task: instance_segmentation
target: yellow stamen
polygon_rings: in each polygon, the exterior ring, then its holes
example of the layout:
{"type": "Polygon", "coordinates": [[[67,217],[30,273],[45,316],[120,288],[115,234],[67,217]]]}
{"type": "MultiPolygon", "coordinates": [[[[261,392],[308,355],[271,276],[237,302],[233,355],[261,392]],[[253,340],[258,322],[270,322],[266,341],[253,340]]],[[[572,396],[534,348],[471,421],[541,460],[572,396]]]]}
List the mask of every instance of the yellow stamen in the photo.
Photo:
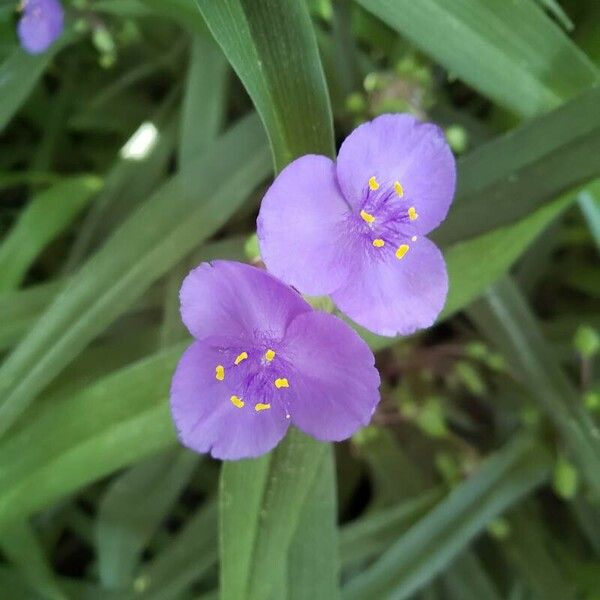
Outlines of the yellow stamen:
{"type": "Polygon", "coordinates": [[[394,184],[394,187],[395,191],[399,197],[403,197],[404,193],[403,186],[399,183],[401,182],[396,181],[394,184]]]}
{"type": "Polygon", "coordinates": [[[403,244],[401,245],[400,245],[395,254],[398,259],[402,259],[405,256],[409,249],[409,247],[407,244],[403,244]]]}
{"type": "Polygon", "coordinates": [[[239,365],[240,363],[248,358],[248,356],[247,352],[244,351],[237,356],[234,362],[236,364],[234,365],[239,365]]]}
{"type": "Polygon", "coordinates": [[[288,378],[279,378],[275,380],[275,384],[276,388],[280,389],[281,388],[289,388],[289,383],[287,379],[288,378]]]}
{"type": "Polygon", "coordinates": [[[257,403],[255,406],[255,410],[258,412],[265,410],[267,410],[271,408],[271,405],[269,404],[257,403]]]}
{"type": "Polygon", "coordinates": [[[363,210],[361,210],[360,215],[363,220],[368,223],[371,223],[375,221],[375,217],[369,213],[363,210]]]}
{"type": "Polygon", "coordinates": [[[268,349],[265,354],[265,359],[270,362],[271,361],[275,358],[276,353],[272,349],[268,349]]]}
{"type": "Polygon", "coordinates": [[[410,207],[408,210],[408,215],[410,220],[413,221],[417,219],[418,217],[415,207],[410,207]]]}
{"type": "Polygon", "coordinates": [[[413,237],[412,235],[411,241],[415,242],[415,240],[416,242],[418,238],[415,234],[413,237]]]}
{"type": "Polygon", "coordinates": [[[217,380],[222,381],[224,380],[225,376],[225,371],[223,365],[217,365],[215,371],[215,376],[217,380]]]}
{"type": "Polygon", "coordinates": [[[385,245],[385,241],[381,239],[377,238],[378,239],[374,239],[372,243],[374,247],[375,247],[379,248],[384,246],[385,245]]]}
{"type": "Polygon", "coordinates": [[[369,187],[372,191],[376,191],[379,187],[379,183],[377,181],[375,176],[373,176],[368,180],[369,187]]]}
{"type": "Polygon", "coordinates": [[[239,408],[243,408],[245,404],[243,400],[237,396],[233,394],[230,398],[231,403],[236,407],[239,408]]]}

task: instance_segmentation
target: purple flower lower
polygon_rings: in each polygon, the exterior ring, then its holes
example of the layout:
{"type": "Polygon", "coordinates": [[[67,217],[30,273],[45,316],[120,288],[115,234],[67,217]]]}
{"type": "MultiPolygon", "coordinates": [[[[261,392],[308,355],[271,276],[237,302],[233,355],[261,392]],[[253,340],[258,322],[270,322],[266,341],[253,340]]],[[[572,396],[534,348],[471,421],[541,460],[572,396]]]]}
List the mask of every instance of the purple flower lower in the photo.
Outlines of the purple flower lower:
{"type": "Polygon", "coordinates": [[[64,13],[60,0],[24,0],[23,13],[19,21],[17,29],[21,45],[28,53],[33,54],[43,53],[62,33],[64,25],[64,13]]]}
{"type": "Polygon", "coordinates": [[[432,124],[421,123],[409,114],[384,115],[358,127],[342,144],[336,164],[325,156],[305,155],[287,166],[274,181],[263,200],[257,224],[262,257],[269,271],[309,296],[329,294],[340,310],[362,326],[382,335],[408,334],[432,324],[444,305],[448,284],[444,260],[436,246],[424,236],[441,223],[447,214],[454,192],[456,175],[455,160],[441,130],[432,124]]]}
{"type": "Polygon", "coordinates": [[[237,459],[257,456],[271,450],[283,437],[291,423],[319,440],[336,441],[347,438],[359,427],[368,423],[379,400],[379,377],[372,352],[361,338],[342,321],[331,315],[315,311],[293,290],[269,274],[251,266],[226,261],[201,264],[186,277],[180,292],[182,319],[196,340],[183,355],[174,376],[171,389],[171,410],[181,441],[191,449],[223,459],[237,459]]]}

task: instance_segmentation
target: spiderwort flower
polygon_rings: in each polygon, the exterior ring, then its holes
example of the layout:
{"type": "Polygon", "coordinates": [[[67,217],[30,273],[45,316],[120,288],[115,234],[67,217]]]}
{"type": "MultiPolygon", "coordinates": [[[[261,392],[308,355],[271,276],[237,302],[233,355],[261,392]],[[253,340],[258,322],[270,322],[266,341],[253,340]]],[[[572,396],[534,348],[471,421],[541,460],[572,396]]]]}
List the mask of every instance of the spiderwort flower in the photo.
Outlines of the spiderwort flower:
{"type": "Polygon", "coordinates": [[[262,257],[269,271],[301,292],[310,295],[330,295],[337,307],[356,322],[374,332],[384,335],[408,334],[432,324],[443,307],[448,287],[446,268],[441,252],[425,235],[438,226],[447,214],[455,188],[455,160],[441,130],[433,124],[422,123],[409,114],[391,115],[381,116],[358,127],[343,141],[336,163],[323,156],[306,155],[289,164],[275,180],[263,199],[258,219],[258,235],[262,257]]]}
{"type": "Polygon", "coordinates": [[[266,272],[244,264],[226,261],[216,261],[198,266],[184,280],[180,293],[182,319],[195,340],[181,358],[173,378],[171,390],[171,410],[180,438],[184,445],[198,452],[210,452],[215,458],[234,459],[257,456],[270,450],[282,439],[291,423],[319,440],[337,441],[348,437],[360,426],[367,424],[379,400],[379,375],[374,366],[374,357],[367,345],[349,326],[334,316],[313,310],[297,292],[266,272]]]}
{"type": "Polygon", "coordinates": [[[64,13],[60,0],[23,0],[22,8],[23,12],[17,27],[21,45],[28,53],[33,54],[43,53],[62,33],[64,24],[64,13]]]}

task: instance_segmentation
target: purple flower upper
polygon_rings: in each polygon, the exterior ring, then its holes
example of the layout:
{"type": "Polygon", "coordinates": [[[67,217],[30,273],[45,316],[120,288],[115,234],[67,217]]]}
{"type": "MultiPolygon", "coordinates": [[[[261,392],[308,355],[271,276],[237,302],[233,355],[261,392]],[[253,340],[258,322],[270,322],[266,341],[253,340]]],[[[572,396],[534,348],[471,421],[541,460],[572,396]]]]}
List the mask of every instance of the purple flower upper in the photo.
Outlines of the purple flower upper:
{"type": "Polygon", "coordinates": [[[195,340],[181,358],[172,381],[171,394],[171,410],[180,438],[184,445],[198,452],[210,452],[215,458],[234,459],[258,456],[270,450],[282,439],[291,423],[319,440],[336,441],[349,437],[357,428],[367,424],[379,400],[378,388],[380,381],[372,353],[364,341],[342,321],[331,315],[313,310],[295,291],[266,272],[244,264],[226,261],[201,264],[185,278],[180,293],[182,318],[195,340]]]}
{"type": "Polygon", "coordinates": [[[376,333],[391,336],[410,333],[433,324],[444,304],[448,287],[446,268],[441,252],[425,235],[440,224],[447,214],[455,189],[456,173],[455,160],[441,130],[436,125],[420,122],[409,114],[391,115],[381,116],[358,127],[343,141],[336,164],[325,156],[306,155],[289,164],[274,181],[263,200],[258,219],[258,236],[263,260],[272,273],[309,296],[329,294],[339,309],[359,324],[376,333]]]}
{"type": "Polygon", "coordinates": [[[60,0],[23,0],[23,13],[18,24],[18,33],[22,47],[31,54],[43,53],[62,33],[64,24],[64,13],[60,0]]]}

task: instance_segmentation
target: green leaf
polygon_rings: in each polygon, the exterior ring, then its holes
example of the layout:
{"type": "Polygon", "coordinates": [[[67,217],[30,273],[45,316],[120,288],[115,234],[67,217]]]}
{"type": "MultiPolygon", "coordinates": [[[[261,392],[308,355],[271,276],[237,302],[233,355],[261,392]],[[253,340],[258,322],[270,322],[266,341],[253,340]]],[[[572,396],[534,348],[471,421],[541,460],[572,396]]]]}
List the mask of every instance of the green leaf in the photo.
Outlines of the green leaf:
{"type": "Polygon", "coordinates": [[[328,447],[302,434],[292,428],[286,438],[274,451],[258,459],[250,461],[226,462],[222,467],[220,491],[221,600],[264,600],[271,597],[281,584],[285,575],[285,558],[298,525],[304,505],[322,462],[326,459],[328,447]]]}
{"type": "Polygon", "coordinates": [[[0,245],[0,292],[14,289],[18,286],[41,251],[54,239],[66,230],[87,205],[93,196],[101,188],[101,180],[93,176],[80,176],[63,180],[35,196],[20,214],[16,223],[0,245]]]}
{"type": "Polygon", "coordinates": [[[31,587],[50,600],[66,600],[67,596],[61,589],[53,574],[52,569],[47,560],[42,547],[30,523],[25,520],[17,520],[8,527],[4,528],[0,537],[0,547],[3,553],[21,572],[31,587]]]}
{"type": "Polygon", "coordinates": [[[99,573],[102,584],[108,588],[125,587],[132,579],[134,570],[142,552],[151,537],[166,516],[187,483],[199,460],[198,456],[186,450],[177,448],[152,457],[133,467],[112,481],[101,499],[96,524],[96,535],[99,573]]]}
{"type": "Polygon", "coordinates": [[[372,512],[342,527],[340,537],[340,553],[343,565],[346,566],[350,563],[366,560],[380,554],[385,550],[396,540],[416,521],[434,506],[440,499],[442,494],[440,490],[429,490],[407,500],[403,500],[392,507],[372,512]]]}
{"type": "MultiPolygon", "coordinates": [[[[270,140],[274,163],[278,171],[295,157],[308,153],[333,154],[332,115],[312,24],[303,0],[293,0],[284,4],[276,0],[197,0],[208,26],[249,93],[263,121],[270,140]]],[[[293,429],[274,452],[257,460],[223,464],[221,478],[220,501],[221,600],[265,600],[283,589],[285,577],[286,557],[299,521],[303,506],[327,448],[293,429]]]]}
{"type": "Polygon", "coordinates": [[[228,64],[221,50],[209,36],[207,31],[205,35],[196,35],[193,40],[181,117],[181,127],[179,149],[179,159],[182,164],[209,149],[220,130],[222,125],[226,103],[226,93],[227,76],[229,69],[228,64]]]}
{"type": "Polygon", "coordinates": [[[600,431],[581,401],[579,395],[551,354],[535,317],[518,287],[509,277],[494,286],[476,303],[469,310],[469,316],[474,320],[478,327],[505,356],[516,372],[520,374],[527,389],[560,434],[564,443],[579,466],[583,474],[596,493],[600,493],[600,431]]]}
{"type": "Polygon", "coordinates": [[[134,583],[135,597],[141,600],[178,600],[186,589],[205,575],[208,570],[216,564],[218,558],[217,551],[217,524],[218,520],[216,504],[210,499],[187,519],[181,531],[167,544],[161,550],[148,566],[144,568],[134,583]]]}
{"type": "Polygon", "coordinates": [[[599,74],[593,64],[532,0],[509,2],[503,0],[423,0],[357,0],[360,4],[380,18],[454,74],[493,100],[525,117],[529,117],[554,107],[597,82],[599,74]]]}
{"type": "Polygon", "coordinates": [[[449,562],[473,540],[491,520],[533,490],[548,476],[551,460],[546,450],[528,438],[517,437],[485,462],[476,474],[455,489],[426,516],[418,522],[372,565],[349,582],[344,589],[344,599],[375,598],[401,600],[407,598],[443,570],[449,562]]]}
{"type": "Polygon", "coordinates": [[[0,132],[4,129],[29,95],[56,53],[65,42],[54,44],[47,52],[37,55],[31,55],[27,53],[19,46],[15,47],[8,57],[0,65],[0,97],[2,101],[0,105],[0,132]]]}
{"type": "Polygon", "coordinates": [[[150,122],[154,124],[158,131],[157,139],[144,157],[133,159],[119,156],[106,175],[103,189],[78,229],[76,237],[64,270],[68,272],[78,269],[94,248],[100,245],[100,240],[104,241],[112,231],[116,223],[121,223],[141,201],[146,199],[154,192],[165,177],[167,167],[172,155],[175,142],[175,123],[170,113],[170,98],[168,98],[152,116],[150,122]]]}
{"type": "Polygon", "coordinates": [[[420,476],[419,470],[411,461],[392,432],[386,429],[369,426],[358,431],[353,438],[353,442],[356,446],[359,456],[366,462],[369,469],[370,483],[372,490],[372,499],[369,505],[369,510],[375,510],[392,505],[396,505],[399,500],[412,498],[427,488],[420,476]]]}
{"type": "Polygon", "coordinates": [[[183,345],[155,355],[118,371],[75,393],[56,398],[50,403],[41,403],[35,417],[0,444],[0,526],[16,519],[24,517],[80,488],[90,482],[165,448],[176,441],[167,403],[169,383],[174,369],[183,349],[183,345]]]}
{"type": "Polygon", "coordinates": [[[298,526],[289,551],[287,574],[287,600],[336,600],[339,596],[339,557],[337,519],[337,503],[335,483],[335,467],[333,449],[329,447],[300,514],[298,526]]]}
{"type": "Polygon", "coordinates": [[[498,228],[488,233],[469,240],[452,245],[444,253],[447,264],[450,283],[448,298],[439,320],[445,319],[465,307],[478,297],[486,288],[504,275],[544,229],[545,229],[576,200],[571,196],[554,201],[514,224],[498,228]],[[485,255],[485,260],[480,259],[485,255]]]}
{"type": "Polygon", "coordinates": [[[479,147],[459,162],[457,195],[447,219],[432,237],[444,246],[482,234],[521,219],[548,202],[597,177],[600,173],[600,161],[595,159],[600,153],[600,111],[596,110],[600,100],[600,87],[586,92],[559,108],[479,147]]]}
{"type": "Polygon", "coordinates": [[[544,523],[540,521],[536,512],[522,508],[518,508],[510,514],[508,519],[511,533],[502,543],[509,558],[538,597],[547,600],[574,600],[577,596],[572,582],[567,579],[563,570],[562,561],[558,561],[552,556],[550,544],[549,533],[544,527],[544,523]]]}
{"type": "Polygon", "coordinates": [[[277,171],[296,157],[309,153],[332,154],[334,146],[331,109],[312,25],[303,1],[293,0],[283,3],[278,0],[196,0],[208,26],[249,93],[263,121],[268,134],[277,171]]]}
{"type": "Polygon", "coordinates": [[[95,256],[91,258],[73,279],[71,284],[48,309],[34,328],[9,357],[0,370],[0,434],[6,432],[37,394],[99,333],[141,296],[148,287],[189,252],[225,223],[269,172],[267,152],[259,123],[251,116],[234,127],[215,144],[211,151],[193,161],[181,172],[171,179],[125,221],[95,256]]]}
{"type": "Polygon", "coordinates": [[[474,553],[469,551],[465,553],[452,562],[443,575],[444,588],[449,592],[449,600],[501,600],[501,596],[490,579],[481,562],[474,553]]]}
{"type": "Polygon", "coordinates": [[[42,312],[63,287],[65,282],[60,280],[50,281],[50,282],[29,287],[22,290],[7,292],[0,294],[0,313],[3,317],[0,323],[0,351],[8,348],[18,341],[31,327],[37,320],[42,312]]]}

